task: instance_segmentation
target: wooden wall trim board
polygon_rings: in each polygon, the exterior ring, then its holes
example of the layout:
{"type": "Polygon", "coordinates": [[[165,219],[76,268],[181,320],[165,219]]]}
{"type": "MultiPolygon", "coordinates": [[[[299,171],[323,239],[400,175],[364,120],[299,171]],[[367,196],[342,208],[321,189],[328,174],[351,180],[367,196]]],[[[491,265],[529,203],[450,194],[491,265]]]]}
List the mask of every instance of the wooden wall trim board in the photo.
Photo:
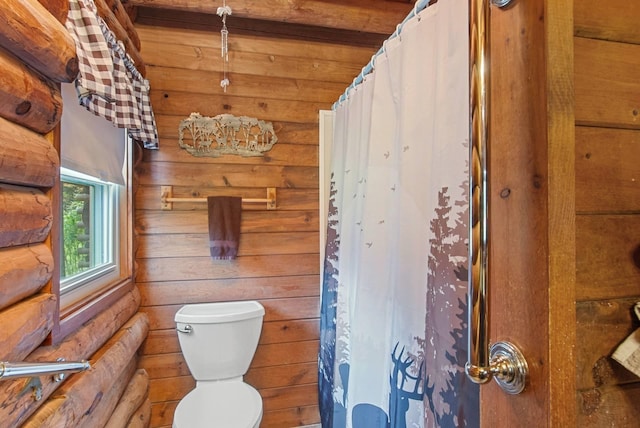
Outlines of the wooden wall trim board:
{"type": "MultiPolygon", "coordinates": [[[[312,62],[317,60],[334,61],[352,64],[352,67],[363,66],[370,60],[373,47],[341,46],[331,42],[317,42],[309,41],[302,43],[297,40],[292,40],[262,36],[235,34],[229,40],[230,52],[261,53],[265,53],[274,57],[274,61],[281,57],[306,59],[312,62]]],[[[189,28],[170,28],[136,24],[138,33],[145,43],[145,55],[147,43],[152,44],[161,40],[166,44],[180,46],[186,51],[197,50],[204,48],[220,50],[220,29],[210,27],[205,30],[189,28]]],[[[150,58],[157,58],[158,61],[165,62],[179,73],[184,73],[181,68],[193,70],[187,63],[180,63],[180,67],[175,67],[175,63],[161,55],[153,54],[150,58]]],[[[331,82],[320,80],[308,83],[321,86],[331,82]]],[[[250,76],[256,77],[260,75],[251,70],[250,76]]],[[[149,65],[162,65],[155,62],[147,61],[149,65]]],[[[167,47],[171,51],[177,48],[167,47]]],[[[216,61],[211,61],[213,66],[216,61]]],[[[219,21],[219,17],[214,18],[219,21]]]]}
{"type": "MultiPolygon", "coordinates": [[[[303,8],[298,4],[285,0],[274,0],[267,3],[259,0],[236,0],[233,5],[233,17],[248,17],[259,20],[276,21],[272,25],[276,26],[285,22],[312,25],[317,26],[319,22],[325,27],[340,29],[359,30],[365,29],[370,32],[389,35],[395,30],[395,26],[405,18],[408,12],[407,7],[399,2],[384,2],[372,1],[365,3],[351,4],[347,2],[334,3],[331,8],[326,6],[326,2],[315,0],[306,0],[303,8]]],[[[196,0],[187,0],[177,3],[167,0],[127,0],[128,4],[153,8],[174,9],[185,10],[207,14],[215,14],[217,10],[217,4],[203,3],[196,0]]]]}
{"type": "MultiPolygon", "coordinates": [[[[267,213],[260,211],[243,211],[242,216],[241,233],[270,232],[283,232],[288,230],[294,232],[317,231],[319,226],[319,215],[316,210],[292,211],[281,210],[277,209],[278,214],[267,213]],[[279,220],[274,223],[274,219],[279,220]]],[[[136,225],[140,235],[156,233],[207,233],[206,214],[180,211],[166,211],[162,213],[150,211],[146,212],[138,211],[136,215],[136,225]]]]}
{"type": "Polygon", "coordinates": [[[530,378],[525,391],[517,396],[509,396],[492,383],[481,388],[481,426],[519,426],[535,423],[545,426],[575,426],[575,407],[571,392],[575,390],[572,355],[575,338],[575,318],[573,292],[575,271],[573,267],[574,236],[573,167],[573,113],[572,54],[570,49],[572,33],[572,2],[516,2],[506,9],[493,8],[491,14],[491,140],[490,144],[491,226],[491,341],[508,340],[520,347],[528,361],[530,378]]]}
{"type": "Polygon", "coordinates": [[[640,159],[640,132],[635,130],[579,126],[576,129],[576,210],[578,214],[621,214],[625,212],[637,212],[640,206],[640,181],[637,177],[637,159],[640,159]],[[619,154],[625,152],[625,157],[619,154]]]}
{"type": "Polygon", "coordinates": [[[640,83],[637,78],[637,71],[640,67],[640,44],[633,44],[615,41],[607,41],[578,37],[574,39],[575,51],[576,124],[581,125],[614,128],[640,129],[640,83]]]}
{"type": "MultiPolygon", "coordinates": [[[[242,35],[285,40],[294,40],[308,42],[328,42],[338,45],[369,47],[377,50],[390,34],[373,33],[362,29],[348,30],[311,25],[287,23],[283,25],[274,26],[273,22],[248,18],[241,18],[234,15],[232,31],[234,35],[242,35]]],[[[219,32],[223,24],[217,15],[209,15],[181,10],[172,10],[144,7],[136,7],[136,25],[146,25],[172,28],[219,32]]]]}
{"type": "MultiPolygon", "coordinates": [[[[336,95],[344,91],[344,84],[340,82],[323,82],[304,79],[272,76],[252,75],[237,72],[233,72],[233,85],[227,88],[227,94],[247,97],[251,97],[258,91],[269,89],[268,98],[292,101],[303,101],[333,103],[336,99],[336,95]]],[[[171,94],[176,91],[180,91],[188,93],[218,95],[220,83],[218,73],[213,73],[209,70],[190,70],[159,66],[148,66],[148,78],[156,82],[153,87],[155,91],[171,94]]],[[[282,142],[279,135],[278,142],[282,142]]]]}
{"type": "Polygon", "coordinates": [[[576,415],[572,393],[576,388],[575,346],[577,341],[575,303],[576,277],[575,170],[575,115],[573,29],[574,6],[572,0],[561,2],[545,0],[546,76],[547,144],[548,226],[547,237],[549,244],[548,266],[549,286],[549,367],[549,412],[548,425],[553,427],[576,426],[576,415]]]}
{"type": "Polygon", "coordinates": [[[624,0],[611,0],[604,2],[597,0],[581,0],[575,10],[575,35],[594,39],[611,40],[628,43],[640,44],[640,29],[637,23],[637,17],[640,16],[640,4],[636,2],[632,2],[624,0]]]}

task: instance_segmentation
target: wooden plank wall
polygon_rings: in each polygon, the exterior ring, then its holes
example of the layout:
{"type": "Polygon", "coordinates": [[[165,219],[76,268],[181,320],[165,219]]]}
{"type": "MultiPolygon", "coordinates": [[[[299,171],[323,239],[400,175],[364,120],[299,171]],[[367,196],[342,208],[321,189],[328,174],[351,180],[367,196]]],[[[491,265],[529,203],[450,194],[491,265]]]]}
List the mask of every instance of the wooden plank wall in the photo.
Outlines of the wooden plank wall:
{"type": "Polygon", "coordinates": [[[640,65],[640,6],[637,2],[583,0],[575,2],[575,47],[576,137],[576,232],[577,346],[576,350],[578,427],[637,426],[640,415],[640,379],[610,358],[611,354],[624,338],[640,325],[631,308],[640,298],[640,83],[638,76],[640,65]]]}
{"type": "Polygon", "coordinates": [[[318,422],[317,369],[319,298],[319,255],[318,110],[328,109],[371,57],[376,48],[358,48],[318,42],[306,42],[235,33],[230,25],[229,45],[230,53],[229,77],[231,84],[224,95],[221,86],[220,36],[218,32],[161,27],[141,23],[135,24],[141,39],[160,139],[160,151],[148,152],[137,170],[139,177],[136,216],[138,284],[141,291],[143,312],[149,315],[151,327],[140,364],[151,377],[152,427],[170,427],[177,404],[195,385],[181,354],[175,331],[174,314],[185,303],[257,299],[267,308],[259,347],[245,380],[261,392],[264,408],[263,427],[295,427],[318,422]],[[218,158],[194,157],[178,147],[178,123],[192,112],[213,116],[226,113],[272,121],[279,141],[263,158],[250,158],[228,155],[218,158]],[[267,211],[265,207],[247,206],[242,213],[239,257],[234,261],[214,261],[209,257],[206,203],[174,203],[172,211],[161,211],[161,185],[173,185],[174,197],[203,197],[222,194],[264,199],[267,187],[277,187],[277,211],[267,211]]]}
{"type": "Polygon", "coordinates": [[[126,426],[133,419],[138,423],[147,421],[151,403],[145,402],[148,389],[148,376],[142,369],[136,372],[137,352],[148,331],[148,320],[145,314],[136,314],[140,301],[139,293],[135,289],[63,340],[51,345],[46,341],[59,316],[56,291],[52,289],[52,278],[59,273],[52,248],[59,244],[52,236],[60,225],[58,213],[59,162],[55,129],[60,120],[62,107],[59,82],[73,80],[78,70],[74,44],[63,25],[68,8],[67,1],[45,0],[46,7],[34,0],[1,0],[0,5],[0,174],[0,326],[0,361],[31,362],[90,359],[92,368],[87,372],[69,375],[64,382],[56,383],[50,375],[37,378],[42,386],[42,398],[36,402],[25,378],[0,380],[0,423],[1,427],[73,427],[126,426]]]}

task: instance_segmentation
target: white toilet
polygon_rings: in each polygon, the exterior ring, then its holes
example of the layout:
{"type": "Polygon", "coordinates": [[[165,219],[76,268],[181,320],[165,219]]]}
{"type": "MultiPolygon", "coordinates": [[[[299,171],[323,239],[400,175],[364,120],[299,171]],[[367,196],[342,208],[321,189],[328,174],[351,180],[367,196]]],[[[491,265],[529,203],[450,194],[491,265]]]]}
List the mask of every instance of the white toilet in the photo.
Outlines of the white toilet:
{"type": "Polygon", "coordinates": [[[179,403],[174,414],[173,428],[258,428],[262,418],[262,398],[254,388],[243,381],[243,376],[247,371],[255,353],[262,327],[262,323],[265,311],[263,306],[255,301],[244,301],[185,305],[175,315],[180,345],[185,359],[193,377],[196,381],[196,388],[187,394],[179,403]]]}

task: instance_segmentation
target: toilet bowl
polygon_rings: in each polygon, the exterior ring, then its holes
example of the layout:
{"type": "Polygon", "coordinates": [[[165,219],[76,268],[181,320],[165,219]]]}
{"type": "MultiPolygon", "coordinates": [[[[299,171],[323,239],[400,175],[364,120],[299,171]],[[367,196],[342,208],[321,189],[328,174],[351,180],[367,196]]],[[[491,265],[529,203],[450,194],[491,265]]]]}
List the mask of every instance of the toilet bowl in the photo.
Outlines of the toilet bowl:
{"type": "Polygon", "coordinates": [[[246,383],[239,381],[228,382],[222,381],[201,384],[185,396],[179,403],[174,415],[173,428],[259,428],[262,417],[262,399],[258,392],[246,383]]]}
{"type": "Polygon", "coordinates": [[[243,381],[243,376],[248,369],[258,344],[265,309],[259,303],[254,301],[185,305],[176,314],[175,318],[180,345],[189,370],[196,381],[196,387],[182,399],[175,410],[173,428],[258,428],[262,417],[262,399],[258,392],[251,386],[243,381]]]}

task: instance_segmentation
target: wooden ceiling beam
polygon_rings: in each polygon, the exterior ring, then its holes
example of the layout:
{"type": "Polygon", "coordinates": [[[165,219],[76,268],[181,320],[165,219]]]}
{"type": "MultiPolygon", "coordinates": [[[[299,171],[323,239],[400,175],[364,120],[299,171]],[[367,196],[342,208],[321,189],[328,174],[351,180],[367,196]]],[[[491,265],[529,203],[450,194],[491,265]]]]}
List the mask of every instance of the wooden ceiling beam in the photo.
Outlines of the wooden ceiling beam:
{"type": "MultiPolygon", "coordinates": [[[[403,21],[412,8],[412,4],[393,1],[367,0],[350,0],[341,2],[333,1],[307,0],[228,0],[226,4],[232,8],[232,17],[305,25],[381,34],[388,36],[395,30],[397,24],[403,21]]],[[[222,6],[222,0],[215,2],[204,2],[200,0],[123,0],[123,3],[132,6],[194,12],[215,15],[217,11],[218,6],[222,6]]]]}
{"type": "MultiPolygon", "coordinates": [[[[233,16],[228,19],[227,24],[231,34],[240,34],[276,38],[335,43],[344,45],[379,48],[388,36],[374,33],[319,27],[297,24],[274,25],[274,22],[240,18],[233,16]]],[[[164,27],[184,28],[218,33],[221,29],[222,25],[220,17],[213,15],[175,10],[158,9],[154,8],[138,7],[137,11],[136,24],[164,27]]]]}

